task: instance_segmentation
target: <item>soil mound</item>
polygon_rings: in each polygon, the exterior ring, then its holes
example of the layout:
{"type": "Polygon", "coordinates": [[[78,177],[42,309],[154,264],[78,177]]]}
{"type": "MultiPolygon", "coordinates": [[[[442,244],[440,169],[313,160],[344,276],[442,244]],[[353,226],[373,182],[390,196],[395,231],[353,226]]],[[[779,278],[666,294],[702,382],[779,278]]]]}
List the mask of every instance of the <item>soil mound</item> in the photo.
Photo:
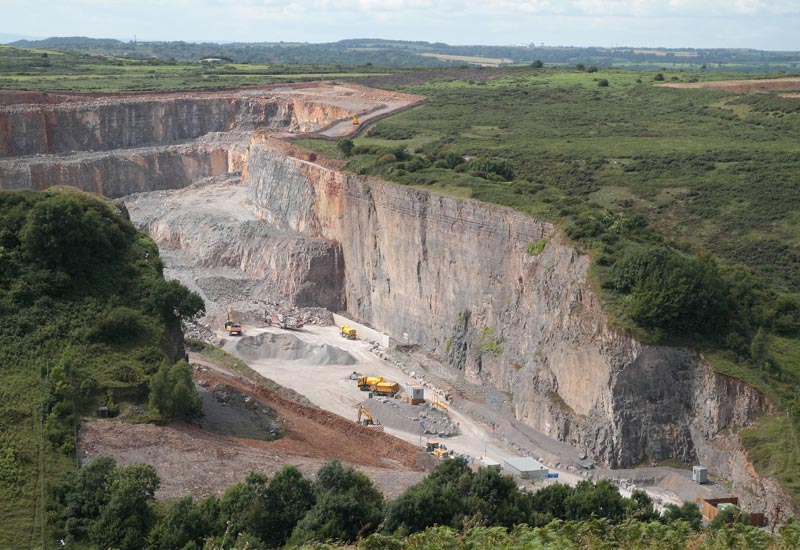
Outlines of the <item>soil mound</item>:
{"type": "Polygon", "coordinates": [[[291,334],[277,333],[264,333],[253,336],[247,336],[238,341],[236,345],[236,351],[243,358],[248,361],[264,359],[278,359],[290,361],[300,360],[313,365],[354,365],[357,361],[349,352],[327,344],[310,344],[291,334]]]}

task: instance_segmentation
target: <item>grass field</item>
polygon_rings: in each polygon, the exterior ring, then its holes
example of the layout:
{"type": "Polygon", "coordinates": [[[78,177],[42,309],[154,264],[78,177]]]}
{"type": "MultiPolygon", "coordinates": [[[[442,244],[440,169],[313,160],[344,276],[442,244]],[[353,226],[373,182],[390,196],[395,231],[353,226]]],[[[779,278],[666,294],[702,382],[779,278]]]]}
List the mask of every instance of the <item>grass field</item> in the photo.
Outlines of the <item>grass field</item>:
{"type": "Polygon", "coordinates": [[[91,56],[70,52],[53,52],[45,50],[24,50],[0,45],[0,89],[28,89],[62,91],[91,92],[211,89],[270,84],[289,81],[301,81],[340,78],[361,78],[386,75],[385,70],[360,67],[355,68],[306,65],[243,64],[224,63],[218,64],[180,63],[151,60],[126,59],[91,56]]]}
{"type": "Polygon", "coordinates": [[[434,53],[422,53],[418,55],[425,57],[430,57],[447,61],[458,61],[466,63],[488,66],[498,66],[504,64],[509,64],[513,62],[511,59],[495,58],[471,56],[453,55],[434,53]]]}

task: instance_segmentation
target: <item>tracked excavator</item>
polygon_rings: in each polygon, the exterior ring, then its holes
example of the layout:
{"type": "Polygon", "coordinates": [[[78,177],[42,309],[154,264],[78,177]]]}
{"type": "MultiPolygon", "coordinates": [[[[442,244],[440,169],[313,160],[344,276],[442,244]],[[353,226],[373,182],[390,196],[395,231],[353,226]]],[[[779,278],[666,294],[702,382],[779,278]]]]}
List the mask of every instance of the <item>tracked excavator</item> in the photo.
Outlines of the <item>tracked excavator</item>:
{"type": "Polygon", "coordinates": [[[384,430],[383,424],[382,426],[379,421],[375,420],[373,416],[363,406],[359,405],[358,410],[358,424],[380,431],[384,430]]]}
{"type": "Polygon", "coordinates": [[[227,309],[226,307],[227,316],[227,320],[224,326],[229,335],[234,336],[242,336],[242,329],[240,324],[235,321],[232,310],[229,306],[227,309]]]}

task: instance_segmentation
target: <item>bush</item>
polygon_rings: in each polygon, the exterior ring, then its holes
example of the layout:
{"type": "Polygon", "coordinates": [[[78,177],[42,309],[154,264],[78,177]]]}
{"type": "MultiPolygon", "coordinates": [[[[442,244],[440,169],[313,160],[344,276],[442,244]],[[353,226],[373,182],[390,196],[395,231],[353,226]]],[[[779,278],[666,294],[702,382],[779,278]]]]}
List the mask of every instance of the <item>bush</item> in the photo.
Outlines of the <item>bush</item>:
{"type": "Polygon", "coordinates": [[[599,79],[598,82],[598,86],[601,87],[608,87],[609,85],[609,81],[606,79],[599,79]]]}
{"type": "Polygon", "coordinates": [[[354,148],[354,142],[348,138],[344,138],[338,141],[337,146],[346,158],[351,156],[354,148]]]}
{"type": "Polygon", "coordinates": [[[164,362],[151,380],[150,405],[159,411],[164,419],[179,419],[190,421],[202,417],[202,398],[198,393],[192,381],[192,369],[184,360],[172,365],[164,362]]]}
{"type": "Polygon", "coordinates": [[[528,243],[526,251],[529,256],[536,256],[542,253],[547,243],[547,238],[541,238],[536,241],[528,243]]]}
{"type": "Polygon", "coordinates": [[[344,468],[337,460],[325,464],[318,472],[314,488],[316,496],[316,503],[297,525],[290,539],[290,544],[299,544],[312,540],[328,540],[353,541],[359,536],[375,531],[382,519],[383,497],[364,474],[351,468],[344,468]]]}
{"type": "Polygon", "coordinates": [[[717,266],[711,258],[689,256],[663,246],[648,246],[631,249],[615,263],[611,271],[610,286],[619,292],[627,295],[625,305],[627,312],[636,323],[647,329],[657,329],[672,334],[712,333],[722,334],[727,323],[726,314],[728,310],[728,293],[717,266]]]}

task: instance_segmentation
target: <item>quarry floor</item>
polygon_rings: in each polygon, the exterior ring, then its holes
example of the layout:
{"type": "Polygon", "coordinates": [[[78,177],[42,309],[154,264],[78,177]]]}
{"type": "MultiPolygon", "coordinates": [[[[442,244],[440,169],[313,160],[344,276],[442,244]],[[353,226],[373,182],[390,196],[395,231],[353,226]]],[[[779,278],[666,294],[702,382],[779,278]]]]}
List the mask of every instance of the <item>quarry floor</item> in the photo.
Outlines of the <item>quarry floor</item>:
{"type": "MultiPolygon", "coordinates": [[[[453,437],[424,436],[420,430],[398,429],[402,422],[387,418],[384,432],[412,445],[422,447],[428,438],[440,440],[452,450],[478,463],[484,456],[500,462],[511,457],[526,455],[538,459],[559,475],[558,482],[574,484],[583,479],[611,479],[617,481],[624,495],[637,488],[646,490],[660,505],[728,494],[718,483],[700,486],[690,481],[690,470],[660,467],[613,470],[598,468],[580,457],[580,451],[534,430],[515,420],[506,396],[488,386],[469,383],[425,355],[382,350],[365,341],[344,340],[335,326],[307,325],[298,331],[286,331],[264,324],[262,304],[270,294],[258,279],[250,278],[234,267],[202,264],[176,240],[160,240],[159,244],[167,278],[176,278],[205,297],[207,308],[198,336],[219,345],[229,353],[244,360],[255,372],[303,395],[315,405],[355,424],[358,406],[367,396],[349,376],[354,372],[387,378],[403,385],[424,382],[440,391],[439,395],[426,388],[426,398],[444,400],[444,393],[454,396],[448,404],[448,414],[461,433],[453,437]],[[229,337],[223,327],[226,307],[233,307],[244,328],[243,337],[229,337]]],[[[182,235],[188,226],[210,224],[215,228],[255,220],[245,189],[234,176],[178,190],[140,194],[125,200],[133,221],[143,229],[153,224],[180,223],[182,235]]],[[[152,448],[149,460],[170,465],[170,458],[160,455],[175,445],[187,466],[198,460],[196,478],[188,476],[183,485],[191,489],[195,483],[209,491],[208,471],[226,482],[245,476],[247,467],[278,468],[282,460],[309,471],[317,468],[323,458],[292,455],[269,454],[270,445],[265,444],[266,460],[257,459],[250,443],[228,446],[224,439],[186,426],[172,426],[163,437],[171,443],[152,448]],[[217,441],[226,465],[218,465],[210,454],[191,454],[200,441],[217,441]]],[[[374,453],[376,449],[360,450],[345,459],[366,471],[389,496],[399,489],[422,475],[397,466],[397,477],[371,465],[364,465],[359,453],[374,453]]],[[[345,435],[326,451],[334,458],[341,447],[352,446],[345,435]]],[[[204,239],[219,239],[225,231],[196,230],[204,239]]],[[[326,452],[315,447],[311,454],[326,452]]],[[[375,415],[380,422],[380,405],[375,415]]]]}

